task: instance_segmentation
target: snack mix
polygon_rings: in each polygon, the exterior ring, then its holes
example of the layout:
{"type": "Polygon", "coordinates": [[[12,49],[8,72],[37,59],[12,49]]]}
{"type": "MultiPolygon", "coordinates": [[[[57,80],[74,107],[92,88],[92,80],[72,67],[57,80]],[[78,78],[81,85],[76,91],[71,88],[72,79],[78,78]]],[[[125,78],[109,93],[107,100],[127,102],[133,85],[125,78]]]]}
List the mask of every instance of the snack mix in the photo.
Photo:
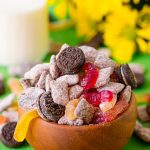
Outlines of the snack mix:
{"type": "Polygon", "coordinates": [[[51,56],[50,63],[36,64],[32,69],[25,73],[24,78],[20,80],[24,89],[19,98],[19,106],[28,111],[22,117],[18,123],[16,129],[14,136],[17,141],[21,142],[24,139],[17,134],[20,130],[20,126],[24,126],[25,122],[26,129],[31,119],[40,116],[43,120],[59,124],[80,126],[85,125],[96,124],[110,122],[117,118],[122,113],[127,110],[130,103],[132,93],[132,89],[136,87],[137,85],[135,77],[128,64],[121,65],[117,64],[107,55],[105,51],[102,52],[88,46],[71,47],[65,43],[61,48],[60,52],[56,55],[51,56]]]}

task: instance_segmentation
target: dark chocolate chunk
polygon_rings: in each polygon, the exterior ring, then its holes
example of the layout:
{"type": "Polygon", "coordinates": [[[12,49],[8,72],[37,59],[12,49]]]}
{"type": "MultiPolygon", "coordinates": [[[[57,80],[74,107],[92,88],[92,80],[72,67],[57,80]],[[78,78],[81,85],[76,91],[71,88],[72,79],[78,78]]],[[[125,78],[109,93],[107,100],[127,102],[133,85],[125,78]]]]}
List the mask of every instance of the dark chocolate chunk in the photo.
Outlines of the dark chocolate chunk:
{"type": "Polygon", "coordinates": [[[37,104],[39,114],[42,118],[48,121],[51,121],[58,122],[59,119],[63,116],[65,111],[65,107],[61,105],[54,103],[53,99],[51,95],[51,92],[49,91],[44,93],[43,93],[38,102],[38,106],[37,104]]]}
{"type": "Polygon", "coordinates": [[[113,75],[113,79],[115,82],[119,82],[124,84],[123,78],[121,73],[121,69],[120,66],[116,66],[118,67],[115,67],[113,75]]]}
{"type": "Polygon", "coordinates": [[[57,59],[57,64],[60,70],[65,74],[73,74],[79,72],[81,70],[83,65],[85,61],[85,57],[84,54],[80,48],[74,47],[68,47],[64,49],[59,55],[57,59]]]}
{"type": "Polygon", "coordinates": [[[137,86],[137,84],[136,79],[134,74],[130,68],[128,64],[125,64],[121,66],[122,71],[121,69],[122,73],[121,71],[123,77],[124,83],[127,85],[131,85],[132,88],[136,88],[137,86]]]}
{"type": "Polygon", "coordinates": [[[14,148],[18,147],[23,144],[23,142],[19,142],[15,141],[14,136],[13,138],[14,133],[17,123],[18,122],[11,122],[7,123],[2,129],[1,134],[1,139],[2,143],[8,147],[14,148]]]}

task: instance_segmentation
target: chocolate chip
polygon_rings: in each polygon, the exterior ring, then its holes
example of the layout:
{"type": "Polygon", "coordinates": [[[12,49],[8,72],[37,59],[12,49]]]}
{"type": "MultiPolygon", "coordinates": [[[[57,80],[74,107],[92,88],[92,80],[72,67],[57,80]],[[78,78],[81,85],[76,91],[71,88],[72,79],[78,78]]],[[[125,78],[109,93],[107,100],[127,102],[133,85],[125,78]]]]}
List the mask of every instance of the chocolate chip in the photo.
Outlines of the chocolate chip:
{"type": "Polygon", "coordinates": [[[57,64],[60,70],[65,74],[73,74],[79,72],[82,68],[83,65],[85,61],[85,57],[84,54],[80,48],[74,47],[68,47],[62,51],[59,55],[57,59],[57,64]]]}
{"type": "Polygon", "coordinates": [[[18,147],[23,144],[23,142],[19,142],[15,141],[15,139],[13,137],[14,133],[17,123],[18,122],[10,122],[8,123],[4,126],[3,126],[1,134],[1,139],[2,143],[8,147],[14,148],[18,147]]]}
{"type": "Polygon", "coordinates": [[[38,109],[39,115],[44,119],[48,121],[51,121],[58,122],[59,119],[64,115],[65,107],[61,105],[54,103],[53,99],[51,95],[51,92],[49,91],[44,93],[43,93],[38,102],[38,107],[37,105],[38,109]]]}

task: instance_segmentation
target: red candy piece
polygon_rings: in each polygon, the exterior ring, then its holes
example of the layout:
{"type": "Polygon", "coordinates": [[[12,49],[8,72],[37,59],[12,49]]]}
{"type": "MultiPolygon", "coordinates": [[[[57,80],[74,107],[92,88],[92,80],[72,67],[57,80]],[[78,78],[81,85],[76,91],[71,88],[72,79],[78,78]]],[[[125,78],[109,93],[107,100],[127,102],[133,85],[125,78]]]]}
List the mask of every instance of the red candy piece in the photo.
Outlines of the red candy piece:
{"type": "Polygon", "coordinates": [[[105,90],[104,90],[100,92],[95,92],[85,93],[83,96],[89,103],[96,107],[98,107],[100,103],[104,102],[108,102],[112,100],[113,98],[113,93],[109,91],[105,90]]]}
{"type": "Polygon", "coordinates": [[[86,72],[84,76],[82,78],[80,83],[81,85],[84,89],[85,90],[87,90],[93,88],[97,80],[98,76],[99,73],[97,69],[93,64],[89,63],[88,63],[84,65],[83,68],[86,72]]]}
{"type": "Polygon", "coordinates": [[[93,119],[92,123],[95,124],[101,123],[104,122],[109,122],[114,120],[122,113],[128,108],[129,104],[125,99],[121,99],[123,100],[119,100],[115,106],[111,109],[104,113],[102,111],[98,110],[95,114],[93,118],[93,119]]]}

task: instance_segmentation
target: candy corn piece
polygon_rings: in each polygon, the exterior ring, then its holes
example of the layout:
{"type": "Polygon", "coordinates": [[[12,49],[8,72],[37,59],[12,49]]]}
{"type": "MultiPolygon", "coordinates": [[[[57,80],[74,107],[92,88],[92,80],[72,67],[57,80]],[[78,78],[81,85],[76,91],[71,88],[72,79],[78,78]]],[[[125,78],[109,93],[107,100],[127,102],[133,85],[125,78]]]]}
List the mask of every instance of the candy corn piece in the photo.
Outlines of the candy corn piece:
{"type": "Polygon", "coordinates": [[[26,137],[27,132],[31,121],[36,118],[39,117],[38,112],[37,114],[37,110],[33,109],[34,110],[31,110],[25,113],[20,119],[17,124],[14,134],[14,139],[19,142],[25,141],[24,140],[26,137]]]}

